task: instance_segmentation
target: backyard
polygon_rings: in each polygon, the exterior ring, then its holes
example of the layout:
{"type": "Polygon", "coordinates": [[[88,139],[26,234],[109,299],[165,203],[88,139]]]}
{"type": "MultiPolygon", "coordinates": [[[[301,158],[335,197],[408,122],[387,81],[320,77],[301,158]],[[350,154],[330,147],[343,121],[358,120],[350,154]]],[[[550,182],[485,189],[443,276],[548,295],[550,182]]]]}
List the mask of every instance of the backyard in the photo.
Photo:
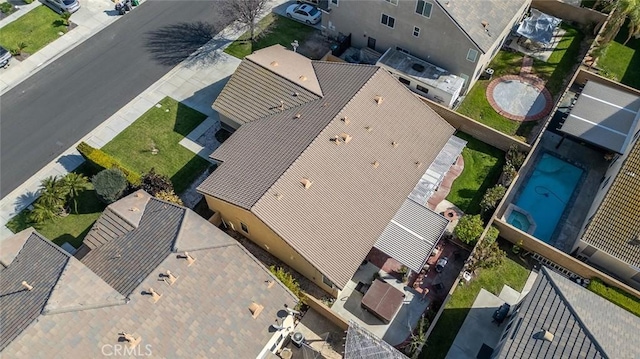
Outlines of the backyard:
{"type": "MultiPolygon", "coordinates": [[[[545,87],[549,90],[552,96],[556,97],[562,92],[564,81],[570,73],[577,60],[583,35],[578,30],[563,23],[561,26],[566,32],[550,56],[547,62],[540,61],[534,59],[532,70],[537,76],[546,81],[545,87]]],[[[479,80],[469,92],[457,111],[462,114],[502,132],[525,140],[538,121],[521,122],[508,119],[496,112],[489,103],[486,97],[486,91],[491,80],[479,80]]],[[[523,54],[500,50],[489,66],[494,70],[493,79],[506,75],[518,75],[520,71],[523,58],[523,54]]]]}
{"type": "Polygon", "coordinates": [[[272,45],[279,44],[288,48],[295,39],[301,44],[317,30],[304,24],[273,13],[270,13],[258,23],[255,32],[254,41],[249,41],[250,33],[246,32],[226,48],[225,52],[237,58],[241,59],[255,51],[272,45]]]}
{"type": "Polygon", "coordinates": [[[153,167],[157,173],[168,176],[171,180],[178,195],[188,188],[192,181],[210,166],[209,162],[179,144],[181,140],[206,119],[206,115],[188,107],[171,98],[167,97],[159,102],[160,107],[154,106],[102,148],[103,151],[119,160],[124,165],[140,173],[146,173],[153,167]]]}
{"type": "Polygon", "coordinates": [[[508,254],[502,265],[492,268],[481,269],[479,273],[470,283],[458,286],[448,302],[432,333],[427,340],[427,344],[421,353],[420,358],[445,358],[476,297],[482,288],[498,296],[503,286],[507,285],[518,291],[522,290],[531,271],[523,260],[511,252],[511,247],[506,241],[500,243],[501,248],[508,254]]]}
{"type": "Polygon", "coordinates": [[[26,46],[23,50],[24,53],[33,54],[51,42],[60,37],[59,32],[66,33],[67,29],[63,22],[62,18],[56,13],[46,6],[42,5],[30,11],[16,20],[8,24],[0,29],[0,45],[10,51],[19,50],[21,42],[26,46]]]}
{"type": "Polygon", "coordinates": [[[464,169],[460,176],[454,181],[450,192],[446,199],[454,204],[467,214],[480,214],[480,203],[486,190],[496,184],[501,173],[504,162],[504,152],[480,141],[465,133],[460,132],[455,135],[469,142],[463,150],[464,169]]]}
{"type": "Polygon", "coordinates": [[[626,45],[622,45],[628,36],[628,29],[626,23],[621,29],[614,41],[610,42],[604,55],[599,58],[596,66],[601,69],[600,75],[611,78],[624,84],[640,90],[640,38],[632,38],[626,45]]]}

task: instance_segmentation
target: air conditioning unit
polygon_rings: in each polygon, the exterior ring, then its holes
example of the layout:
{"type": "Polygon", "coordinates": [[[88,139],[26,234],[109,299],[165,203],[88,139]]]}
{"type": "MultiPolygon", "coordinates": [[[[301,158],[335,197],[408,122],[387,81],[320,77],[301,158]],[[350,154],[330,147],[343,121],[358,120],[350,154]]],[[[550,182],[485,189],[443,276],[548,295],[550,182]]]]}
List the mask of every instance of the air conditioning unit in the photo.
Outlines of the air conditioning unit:
{"type": "Polygon", "coordinates": [[[305,341],[305,339],[304,335],[300,332],[294,332],[291,337],[292,342],[293,342],[296,347],[300,348],[305,341]]]}

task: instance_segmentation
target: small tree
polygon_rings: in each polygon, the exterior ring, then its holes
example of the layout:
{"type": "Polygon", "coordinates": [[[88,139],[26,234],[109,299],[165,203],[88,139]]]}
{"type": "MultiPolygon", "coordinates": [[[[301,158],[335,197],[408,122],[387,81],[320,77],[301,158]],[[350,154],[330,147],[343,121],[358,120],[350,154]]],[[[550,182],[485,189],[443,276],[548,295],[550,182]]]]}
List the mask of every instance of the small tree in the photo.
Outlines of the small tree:
{"type": "Polygon", "coordinates": [[[81,174],[72,172],[63,177],[63,184],[68,197],[73,201],[74,205],[74,210],[76,214],[78,213],[77,204],[77,198],[80,193],[89,188],[89,182],[87,177],[81,174]]]}
{"type": "Polygon", "coordinates": [[[127,181],[123,172],[115,167],[110,169],[106,169],[100,172],[93,177],[92,182],[96,191],[98,198],[105,203],[109,204],[118,200],[122,195],[127,187],[127,181]]]}
{"type": "Polygon", "coordinates": [[[506,257],[506,253],[500,248],[497,241],[489,241],[483,240],[475,249],[469,261],[469,270],[474,271],[478,268],[492,268],[501,265],[506,257]]]}
{"type": "Polygon", "coordinates": [[[506,158],[507,162],[511,163],[516,170],[519,170],[523,164],[526,158],[526,154],[523,152],[519,151],[518,147],[515,145],[511,145],[509,149],[506,154],[506,158]]]}
{"type": "Polygon", "coordinates": [[[42,206],[42,207],[47,209],[54,213],[58,213],[64,206],[66,197],[66,191],[63,184],[63,181],[56,176],[51,176],[42,180],[39,191],[40,191],[40,195],[36,202],[42,206]]]}
{"type": "Polygon", "coordinates": [[[457,225],[454,230],[456,237],[467,244],[474,245],[481,235],[484,230],[484,224],[480,216],[481,215],[464,215],[459,221],[457,225]]]}
{"type": "Polygon", "coordinates": [[[499,202],[504,196],[506,192],[506,188],[499,184],[487,190],[480,204],[481,210],[482,215],[485,216],[493,212],[499,202]]]}
{"type": "Polygon", "coordinates": [[[162,200],[176,204],[182,206],[184,206],[184,204],[178,195],[177,196],[173,190],[170,191],[161,191],[156,194],[155,197],[162,200]]]}
{"type": "Polygon", "coordinates": [[[55,219],[57,213],[53,210],[36,201],[33,206],[34,207],[29,214],[28,217],[31,222],[37,223],[41,223],[45,221],[55,219]]]}
{"type": "Polygon", "coordinates": [[[255,36],[255,28],[257,23],[257,19],[266,11],[266,5],[269,0],[230,0],[225,9],[228,16],[235,19],[246,27],[248,27],[250,36],[248,40],[253,43],[255,36]]]}
{"type": "Polygon", "coordinates": [[[487,242],[492,243],[490,242],[495,242],[499,235],[499,230],[495,226],[491,226],[487,232],[487,233],[484,238],[484,241],[487,242]]]}
{"type": "Polygon", "coordinates": [[[28,47],[28,44],[25,42],[22,41],[17,44],[17,51],[18,55],[22,55],[23,51],[28,47]]]}
{"type": "Polygon", "coordinates": [[[61,14],[60,15],[61,18],[63,22],[63,25],[68,27],[70,24],[70,20],[69,22],[71,15],[72,14],[66,11],[61,14]]]}
{"type": "Polygon", "coordinates": [[[297,280],[293,276],[292,274],[286,271],[281,267],[277,267],[273,265],[269,267],[272,274],[290,290],[299,300],[299,304],[304,304],[305,300],[304,292],[302,290],[297,280]]]}
{"type": "Polygon", "coordinates": [[[426,331],[429,326],[429,321],[425,317],[424,312],[419,321],[414,333],[410,333],[411,339],[406,350],[407,354],[411,355],[411,358],[417,358],[420,352],[422,347],[426,341],[426,331]]]}
{"type": "Polygon", "coordinates": [[[506,162],[502,169],[502,173],[500,178],[500,182],[503,186],[507,187],[510,186],[513,180],[517,174],[517,171],[514,166],[510,162],[506,162]]]}
{"type": "Polygon", "coordinates": [[[167,176],[160,174],[156,173],[154,168],[151,168],[150,171],[142,176],[139,188],[142,189],[153,196],[155,196],[160,192],[174,193],[173,185],[171,181],[167,176]]]}

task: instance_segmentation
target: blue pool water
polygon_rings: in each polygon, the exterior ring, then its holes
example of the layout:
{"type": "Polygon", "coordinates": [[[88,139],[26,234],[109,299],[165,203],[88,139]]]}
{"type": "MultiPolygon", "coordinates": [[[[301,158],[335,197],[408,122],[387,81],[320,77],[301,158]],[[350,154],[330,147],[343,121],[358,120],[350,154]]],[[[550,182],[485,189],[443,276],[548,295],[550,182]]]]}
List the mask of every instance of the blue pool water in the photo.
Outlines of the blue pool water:
{"type": "Polygon", "coordinates": [[[513,210],[509,216],[507,220],[508,223],[521,230],[525,232],[527,232],[531,226],[531,224],[528,219],[526,215],[517,211],[518,210],[513,210]]]}
{"type": "MultiPolygon", "coordinates": [[[[537,226],[533,235],[544,242],[549,243],[557,225],[582,175],[583,170],[550,154],[545,153],[538,162],[531,175],[521,192],[515,204],[530,214],[537,226]]],[[[520,218],[513,217],[513,222],[517,225],[520,218]]],[[[507,223],[512,223],[511,216],[507,219],[507,223]]]]}

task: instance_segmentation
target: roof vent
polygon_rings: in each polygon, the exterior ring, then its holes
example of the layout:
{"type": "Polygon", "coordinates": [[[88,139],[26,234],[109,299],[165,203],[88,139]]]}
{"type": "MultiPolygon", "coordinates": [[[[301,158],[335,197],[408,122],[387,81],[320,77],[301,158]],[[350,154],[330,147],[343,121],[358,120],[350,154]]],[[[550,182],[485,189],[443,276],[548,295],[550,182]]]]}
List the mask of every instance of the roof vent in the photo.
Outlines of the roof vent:
{"type": "Polygon", "coordinates": [[[420,161],[416,161],[415,164],[417,168],[420,168],[422,166],[422,162],[420,161]]]}
{"type": "Polygon", "coordinates": [[[283,195],[279,193],[275,193],[274,196],[275,196],[277,200],[281,200],[283,197],[283,195]]]}
{"type": "Polygon", "coordinates": [[[273,287],[275,285],[275,281],[273,280],[269,280],[265,281],[267,284],[267,288],[269,288],[269,289],[273,287]]]}
{"type": "Polygon", "coordinates": [[[379,166],[379,162],[377,161],[376,161],[372,162],[373,169],[374,168],[378,168],[379,166]]]}
{"type": "Polygon", "coordinates": [[[144,195],[140,192],[136,192],[135,197],[140,198],[144,197],[142,196],[144,195]]]}
{"type": "Polygon", "coordinates": [[[272,61],[270,64],[271,66],[276,67],[279,65],[277,61],[272,61]]]}
{"type": "Polygon", "coordinates": [[[303,75],[302,74],[299,78],[300,81],[306,81],[307,79],[307,77],[303,75]]]}
{"type": "Polygon", "coordinates": [[[413,63],[411,67],[414,70],[418,72],[422,72],[425,71],[425,66],[421,64],[417,63],[413,63]]]}
{"type": "Polygon", "coordinates": [[[178,258],[186,259],[188,263],[188,266],[191,266],[196,260],[195,258],[191,256],[188,252],[184,252],[184,254],[180,255],[178,255],[178,258]]]}
{"type": "Polygon", "coordinates": [[[350,121],[347,117],[348,116],[344,116],[341,120],[343,122],[347,125],[351,122],[350,121]]]}
{"type": "Polygon", "coordinates": [[[340,138],[346,143],[348,143],[352,140],[352,136],[344,132],[340,134],[340,138]]]}
{"type": "Polygon", "coordinates": [[[264,308],[265,307],[261,305],[254,302],[253,302],[249,305],[249,309],[254,319],[258,317],[261,312],[264,308]]]}
{"type": "Polygon", "coordinates": [[[177,279],[177,278],[179,278],[172,274],[170,270],[167,270],[165,273],[160,275],[161,276],[163,281],[170,285],[173,285],[177,279]]]}
{"type": "Polygon", "coordinates": [[[381,105],[383,101],[383,97],[379,95],[375,96],[375,100],[378,105],[381,105]]]}
{"type": "Polygon", "coordinates": [[[541,330],[533,335],[534,339],[544,340],[545,341],[552,342],[554,338],[554,334],[553,334],[548,331],[544,329],[541,329],[541,330]]]}
{"type": "Polygon", "coordinates": [[[335,136],[331,138],[330,137],[330,141],[334,142],[336,145],[340,145],[342,141],[341,140],[339,136],[337,135],[335,136]]]}
{"type": "Polygon", "coordinates": [[[128,209],[130,210],[128,211],[137,212],[140,210],[136,207],[132,207],[128,209]]]}
{"type": "Polygon", "coordinates": [[[299,95],[299,93],[298,92],[294,92],[292,95],[295,97],[298,97],[299,95]]]}
{"type": "Polygon", "coordinates": [[[296,113],[294,117],[294,118],[298,119],[301,118],[301,113],[296,113]]]}
{"type": "Polygon", "coordinates": [[[302,178],[300,181],[301,184],[303,185],[305,189],[309,189],[311,186],[313,182],[306,178],[302,178]]]}
{"type": "Polygon", "coordinates": [[[398,143],[396,141],[392,141],[392,143],[391,143],[394,148],[397,148],[398,147],[398,143]]]}
{"type": "Polygon", "coordinates": [[[481,22],[481,23],[484,28],[487,28],[489,25],[488,21],[484,20],[481,22]]]}
{"type": "Polygon", "coordinates": [[[26,281],[22,281],[21,285],[26,289],[24,290],[31,291],[33,288],[33,286],[29,285],[26,281]]]}
{"type": "Polygon", "coordinates": [[[147,292],[147,294],[151,295],[152,297],[153,302],[156,303],[162,296],[161,294],[157,293],[154,289],[150,287],[147,292]]]}
{"type": "Polygon", "coordinates": [[[135,338],[134,336],[123,331],[122,332],[118,334],[124,339],[124,341],[128,342],[129,347],[133,347],[132,348],[136,346],[140,343],[141,339],[141,337],[135,338]]]}
{"type": "Polygon", "coordinates": [[[281,100],[280,103],[280,107],[279,105],[280,110],[284,110],[284,101],[281,100]]]}
{"type": "Polygon", "coordinates": [[[372,132],[372,127],[370,126],[365,126],[365,130],[368,132],[372,132]]]}

